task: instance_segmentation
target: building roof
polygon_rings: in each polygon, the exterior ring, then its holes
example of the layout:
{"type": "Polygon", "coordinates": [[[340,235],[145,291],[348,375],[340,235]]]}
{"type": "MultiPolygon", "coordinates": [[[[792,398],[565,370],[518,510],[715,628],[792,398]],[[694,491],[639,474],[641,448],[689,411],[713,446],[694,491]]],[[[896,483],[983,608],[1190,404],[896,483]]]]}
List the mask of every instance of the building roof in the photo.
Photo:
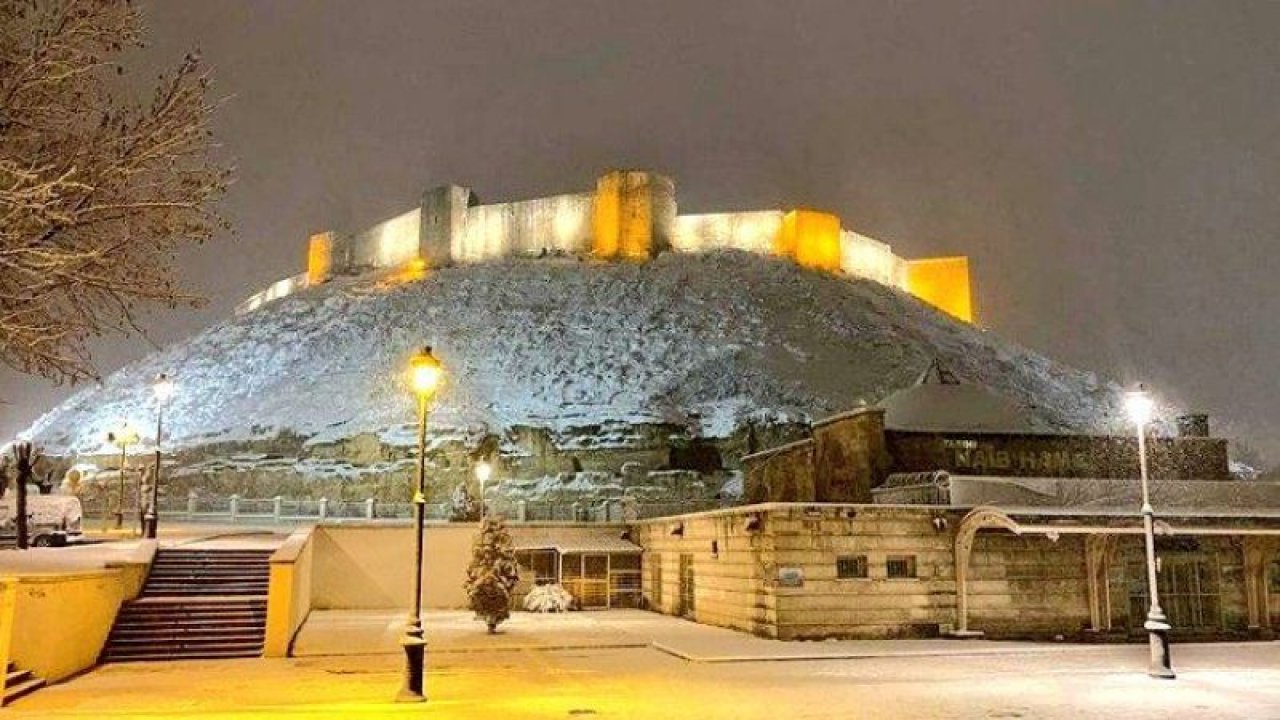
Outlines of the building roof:
{"type": "Polygon", "coordinates": [[[885,428],[897,430],[1029,433],[1036,431],[1023,409],[1010,399],[984,386],[962,382],[949,370],[935,359],[920,377],[916,385],[891,394],[880,403],[885,412],[885,428]]]}
{"type": "Polygon", "coordinates": [[[606,554],[640,554],[643,548],[621,536],[621,532],[615,528],[605,529],[574,528],[570,529],[556,528],[538,528],[530,532],[513,534],[513,545],[517,551],[540,550],[554,550],[561,554],[595,553],[606,554]]]}

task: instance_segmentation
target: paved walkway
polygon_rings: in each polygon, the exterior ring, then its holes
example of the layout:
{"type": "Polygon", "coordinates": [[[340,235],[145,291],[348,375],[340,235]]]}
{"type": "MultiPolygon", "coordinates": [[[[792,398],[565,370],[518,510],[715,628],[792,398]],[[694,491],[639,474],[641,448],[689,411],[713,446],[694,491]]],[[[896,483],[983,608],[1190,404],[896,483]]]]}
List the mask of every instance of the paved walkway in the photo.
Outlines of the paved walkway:
{"type": "MultiPolygon", "coordinates": [[[[433,611],[426,614],[424,621],[431,653],[479,652],[509,650],[564,650],[650,647],[689,662],[718,663],[886,657],[964,656],[1088,652],[1097,645],[937,639],[911,640],[776,641],[637,609],[557,614],[514,613],[496,635],[488,635],[469,612],[433,611]]],[[[398,640],[406,615],[400,611],[316,611],[312,612],[295,640],[294,655],[305,657],[401,653],[398,640]]]]}
{"type": "Polygon", "coordinates": [[[593,718],[759,720],[836,718],[857,720],[984,718],[1055,720],[1114,717],[1128,720],[1280,719],[1280,642],[1175,647],[1176,682],[1146,677],[1145,646],[1092,646],[1083,652],[933,658],[925,663],[914,657],[740,664],[690,663],[651,649],[586,649],[567,651],[438,652],[430,655],[427,705],[400,705],[390,702],[400,685],[402,657],[394,655],[333,656],[271,660],[197,661],[108,665],[25,698],[0,713],[17,719],[154,720],[179,717],[218,720],[329,718],[340,720],[405,717],[589,720],[593,718]]]}

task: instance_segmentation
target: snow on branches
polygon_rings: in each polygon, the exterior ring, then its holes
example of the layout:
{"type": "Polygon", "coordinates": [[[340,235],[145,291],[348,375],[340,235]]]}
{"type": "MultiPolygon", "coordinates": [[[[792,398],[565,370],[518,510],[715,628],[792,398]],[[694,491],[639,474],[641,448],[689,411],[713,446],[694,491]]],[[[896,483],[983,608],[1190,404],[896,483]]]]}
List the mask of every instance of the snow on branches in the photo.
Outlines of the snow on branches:
{"type": "Polygon", "coordinates": [[[116,77],[124,70],[113,58],[141,44],[141,19],[127,0],[0,0],[0,363],[60,382],[96,377],[86,342],[95,335],[142,333],[135,318],[142,306],[192,304],[199,301],[176,286],[173,277],[175,251],[184,244],[204,242],[227,225],[211,206],[224,192],[231,172],[208,158],[213,145],[209,124],[213,107],[206,97],[210,81],[196,55],[188,55],[171,75],[161,77],[148,104],[129,101],[116,77]]]}
{"type": "Polygon", "coordinates": [[[519,578],[512,541],[501,516],[487,516],[481,520],[480,532],[473,545],[472,559],[467,571],[465,587],[469,600],[469,606],[478,619],[485,621],[489,633],[494,633],[498,625],[509,617],[512,600],[512,595],[519,578]]]}

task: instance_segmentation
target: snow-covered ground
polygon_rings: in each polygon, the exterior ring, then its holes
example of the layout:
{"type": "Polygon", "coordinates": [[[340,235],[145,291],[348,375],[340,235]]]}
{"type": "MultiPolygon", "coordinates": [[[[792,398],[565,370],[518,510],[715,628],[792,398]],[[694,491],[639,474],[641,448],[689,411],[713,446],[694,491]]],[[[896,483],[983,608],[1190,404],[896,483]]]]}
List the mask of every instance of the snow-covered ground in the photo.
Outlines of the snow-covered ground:
{"type": "Polygon", "coordinates": [[[872,402],[912,383],[932,357],[940,357],[962,380],[990,387],[1018,402],[1043,429],[1101,430],[1116,426],[1120,388],[943,315],[913,298],[874,282],[836,277],[748,253],[667,254],[645,264],[552,260],[509,261],[436,270],[419,280],[403,281],[390,274],[341,279],[268,304],[147,357],[78,393],[35,423],[26,434],[52,454],[103,452],[106,433],[127,419],[149,443],[155,410],[150,384],[161,371],[176,379],[177,390],[166,412],[166,442],[187,447],[270,437],[287,430],[320,444],[371,432],[389,445],[413,443],[414,401],[405,384],[406,363],[419,346],[431,345],[447,370],[447,380],[431,416],[435,440],[524,425],[549,428],[560,442],[627,443],[626,427],[643,422],[675,422],[705,436],[723,437],[746,420],[815,418],[872,402]]]}

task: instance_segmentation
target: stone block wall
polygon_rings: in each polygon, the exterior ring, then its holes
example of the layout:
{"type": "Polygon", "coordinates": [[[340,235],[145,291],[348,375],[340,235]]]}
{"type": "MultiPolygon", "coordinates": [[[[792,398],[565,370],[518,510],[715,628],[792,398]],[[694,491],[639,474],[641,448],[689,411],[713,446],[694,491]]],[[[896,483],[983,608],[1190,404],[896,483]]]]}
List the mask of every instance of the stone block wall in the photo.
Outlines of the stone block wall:
{"type": "Polygon", "coordinates": [[[775,239],[781,231],[783,212],[778,210],[681,215],[675,219],[672,240],[672,249],[678,252],[700,252],[722,248],[739,250],[765,255],[772,253],[775,239]]]}
{"type": "Polygon", "coordinates": [[[540,198],[517,202],[474,206],[466,210],[460,233],[453,238],[451,260],[460,263],[485,261],[505,257],[534,257],[550,254],[584,254],[590,252],[592,243],[592,211],[593,195],[589,192],[540,198]]]}
{"type": "Polygon", "coordinates": [[[748,516],[740,512],[720,511],[645,522],[634,525],[632,539],[644,549],[642,560],[642,591],[648,608],[671,615],[688,615],[698,622],[745,631],[768,637],[776,636],[777,622],[776,597],[768,590],[765,573],[773,565],[770,539],[764,534],[747,530],[748,516]],[[682,604],[680,573],[682,554],[691,562],[695,588],[693,608],[689,613],[682,604]]]}
{"type": "Polygon", "coordinates": [[[1090,616],[1085,558],[1084,535],[1063,535],[1055,542],[1043,536],[1020,537],[1004,533],[980,533],[975,541],[970,561],[969,600],[969,626],[992,637],[1042,636],[1059,634],[1074,635],[1089,626],[1090,616]]]}
{"type": "Polygon", "coordinates": [[[933,514],[922,508],[877,508],[845,506],[817,506],[774,511],[767,514],[765,532],[772,538],[775,572],[798,568],[804,584],[793,588],[775,582],[779,639],[927,637],[935,636],[952,625],[955,615],[955,587],[951,534],[932,525],[933,514]],[[865,557],[867,578],[838,579],[837,560],[840,556],[865,557]],[[887,569],[889,558],[914,558],[915,578],[889,578],[887,569]]]}
{"type": "Polygon", "coordinates": [[[784,502],[809,502],[815,500],[814,440],[804,439],[768,450],[744,456],[741,460],[744,477],[744,500],[749,503],[784,502]]]}
{"type": "Polygon", "coordinates": [[[693,562],[694,608],[691,617],[696,621],[781,639],[818,639],[834,637],[876,638],[934,636],[953,622],[955,610],[954,579],[950,534],[933,526],[934,513],[924,508],[888,508],[868,506],[769,504],[644,522],[635,526],[633,539],[644,548],[643,590],[650,609],[672,615],[681,615],[680,555],[688,555],[693,562]],[[837,579],[837,557],[862,556],[866,561],[867,578],[837,579]],[[915,578],[888,578],[886,560],[892,556],[910,556],[915,564],[915,578]]]}
{"type": "Polygon", "coordinates": [[[840,238],[841,268],[846,274],[872,280],[891,287],[906,289],[906,261],[894,254],[890,245],[852,231],[843,231],[840,238]]]}
{"type": "Polygon", "coordinates": [[[867,408],[840,414],[815,423],[812,430],[814,442],[814,478],[815,496],[827,502],[842,502],[871,503],[871,488],[879,484],[889,469],[890,459],[886,451],[884,437],[884,411],[877,408],[867,408]]]}
{"type": "Polygon", "coordinates": [[[347,243],[348,255],[341,267],[349,271],[353,270],[394,268],[418,259],[421,227],[421,208],[416,208],[388,219],[352,237],[347,243]]]}

